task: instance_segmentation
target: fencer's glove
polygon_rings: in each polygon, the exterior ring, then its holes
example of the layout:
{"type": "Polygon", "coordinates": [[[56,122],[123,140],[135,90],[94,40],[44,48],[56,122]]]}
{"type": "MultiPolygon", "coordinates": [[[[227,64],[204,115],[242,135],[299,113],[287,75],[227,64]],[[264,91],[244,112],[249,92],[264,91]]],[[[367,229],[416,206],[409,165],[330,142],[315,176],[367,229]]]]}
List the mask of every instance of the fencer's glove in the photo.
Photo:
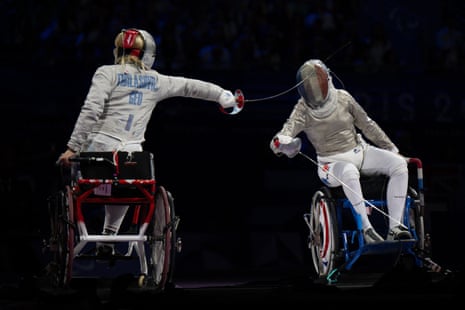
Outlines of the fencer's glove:
{"type": "Polygon", "coordinates": [[[228,90],[223,90],[218,100],[218,103],[225,109],[235,107],[237,104],[236,99],[232,92],[228,90]]]}
{"type": "Polygon", "coordinates": [[[273,152],[279,156],[284,153],[287,157],[292,158],[296,156],[300,152],[302,143],[300,137],[293,138],[288,136],[282,135],[276,135],[270,143],[270,147],[273,152]]]}

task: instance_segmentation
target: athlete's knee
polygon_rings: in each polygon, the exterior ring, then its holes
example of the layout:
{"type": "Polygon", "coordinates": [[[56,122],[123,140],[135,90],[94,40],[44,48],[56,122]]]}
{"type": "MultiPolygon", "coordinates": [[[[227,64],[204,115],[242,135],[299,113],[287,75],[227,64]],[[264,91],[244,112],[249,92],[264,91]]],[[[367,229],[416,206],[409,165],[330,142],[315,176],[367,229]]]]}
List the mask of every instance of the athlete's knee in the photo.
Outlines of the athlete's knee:
{"type": "Polygon", "coordinates": [[[400,158],[393,163],[390,170],[390,176],[407,175],[408,175],[408,167],[406,159],[400,158]]]}

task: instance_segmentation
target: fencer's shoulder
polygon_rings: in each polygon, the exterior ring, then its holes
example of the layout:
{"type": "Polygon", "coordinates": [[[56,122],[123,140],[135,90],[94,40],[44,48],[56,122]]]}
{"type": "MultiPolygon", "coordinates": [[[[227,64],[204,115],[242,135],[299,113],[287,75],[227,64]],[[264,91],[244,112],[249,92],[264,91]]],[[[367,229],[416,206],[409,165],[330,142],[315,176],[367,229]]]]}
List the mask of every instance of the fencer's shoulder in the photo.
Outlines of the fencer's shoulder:
{"type": "Polygon", "coordinates": [[[352,99],[353,99],[353,97],[347,90],[343,89],[336,89],[337,94],[339,98],[352,99]]]}
{"type": "Polygon", "coordinates": [[[95,71],[111,71],[116,70],[117,67],[120,67],[120,65],[102,65],[98,67],[97,68],[95,71]]]}
{"type": "Polygon", "coordinates": [[[352,94],[347,91],[348,90],[342,89],[337,89],[337,101],[339,104],[346,105],[352,105],[356,104],[356,101],[352,94]]]}
{"type": "Polygon", "coordinates": [[[96,81],[104,79],[105,80],[112,80],[115,74],[114,66],[110,65],[101,65],[95,69],[93,76],[93,79],[96,81]]]}
{"type": "Polygon", "coordinates": [[[119,72],[120,70],[121,72],[121,65],[102,65],[98,67],[97,67],[94,73],[94,76],[104,76],[108,77],[113,76],[119,72]]]}

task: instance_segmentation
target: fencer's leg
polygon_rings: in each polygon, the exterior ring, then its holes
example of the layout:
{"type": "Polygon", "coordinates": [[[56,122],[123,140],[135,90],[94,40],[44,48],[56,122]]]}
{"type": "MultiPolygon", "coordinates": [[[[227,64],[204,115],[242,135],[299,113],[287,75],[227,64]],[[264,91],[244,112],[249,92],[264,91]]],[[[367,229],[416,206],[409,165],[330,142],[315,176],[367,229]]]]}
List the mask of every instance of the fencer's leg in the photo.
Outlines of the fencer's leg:
{"type": "Polygon", "coordinates": [[[344,193],[356,211],[360,216],[364,238],[367,243],[383,242],[385,240],[376,232],[368,218],[367,209],[360,182],[360,173],[356,166],[350,163],[345,163],[339,162],[334,165],[333,170],[334,176],[335,176],[344,183],[343,189],[344,193]]]}
{"type": "Polygon", "coordinates": [[[343,179],[345,179],[344,183],[352,190],[350,190],[344,186],[343,189],[345,195],[351,203],[355,210],[361,217],[362,229],[366,229],[372,226],[369,220],[366,209],[365,202],[363,198],[360,182],[358,177],[354,176],[351,176],[343,179]]]}
{"type": "MultiPolygon", "coordinates": [[[[105,216],[103,229],[102,234],[105,235],[113,235],[117,234],[126,214],[129,207],[128,205],[119,206],[105,205],[105,216]]],[[[113,243],[107,242],[97,242],[96,246],[97,248],[97,255],[102,256],[107,256],[115,254],[115,248],[113,243]]]]}
{"type": "Polygon", "coordinates": [[[406,196],[406,191],[408,184],[408,172],[401,167],[400,166],[398,170],[397,168],[390,177],[387,188],[387,199],[388,211],[390,215],[389,223],[389,227],[392,228],[399,225],[402,219],[405,206],[406,196]]]}
{"type": "Polygon", "coordinates": [[[106,230],[111,231],[117,234],[123,221],[129,207],[128,205],[114,206],[110,205],[106,205],[105,210],[104,231],[106,230]]]}
{"type": "Polygon", "coordinates": [[[391,240],[408,239],[412,238],[410,232],[402,225],[402,221],[405,207],[408,184],[408,168],[405,161],[400,161],[396,167],[392,169],[389,180],[387,190],[387,201],[389,216],[389,226],[388,239],[391,240]]]}
{"type": "Polygon", "coordinates": [[[346,185],[342,186],[345,195],[351,203],[355,210],[361,217],[362,227],[364,230],[372,226],[368,218],[367,213],[360,182],[360,174],[357,168],[353,164],[347,163],[336,163],[333,168],[333,172],[336,177],[342,181],[346,185]]]}

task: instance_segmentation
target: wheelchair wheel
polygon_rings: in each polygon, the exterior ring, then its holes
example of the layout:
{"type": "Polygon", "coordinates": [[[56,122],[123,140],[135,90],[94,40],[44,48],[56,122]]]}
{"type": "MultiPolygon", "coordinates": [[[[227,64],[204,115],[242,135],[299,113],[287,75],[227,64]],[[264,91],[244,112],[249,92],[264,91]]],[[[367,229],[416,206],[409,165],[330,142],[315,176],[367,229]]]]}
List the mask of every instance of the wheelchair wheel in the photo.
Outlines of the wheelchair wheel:
{"type": "Polygon", "coordinates": [[[309,225],[310,230],[309,241],[309,246],[311,251],[313,263],[317,275],[321,278],[326,278],[336,265],[337,252],[339,248],[338,229],[336,212],[334,204],[331,198],[330,192],[328,188],[323,188],[320,190],[316,191],[312,198],[309,225]]]}
{"type": "Polygon", "coordinates": [[[157,191],[155,199],[155,210],[152,225],[150,240],[150,251],[148,280],[150,285],[155,287],[158,290],[163,290],[167,284],[171,282],[174,266],[174,261],[176,246],[176,233],[177,219],[174,210],[174,201],[171,193],[165,190],[165,188],[160,186],[157,191]]]}
{"type": "Polygon", "coordinates": [[[48,204],[51,226],[50,238],[49,243],[49,247],[51,254],[51,260],[47,267],[48,277],[52,286],[57,287],[66,287],[69,283],[71,279],[74,243],[73,211],[72,202],[71,190],[68,185],[64,191],[60,191],[50,198],[48,204]]]}

